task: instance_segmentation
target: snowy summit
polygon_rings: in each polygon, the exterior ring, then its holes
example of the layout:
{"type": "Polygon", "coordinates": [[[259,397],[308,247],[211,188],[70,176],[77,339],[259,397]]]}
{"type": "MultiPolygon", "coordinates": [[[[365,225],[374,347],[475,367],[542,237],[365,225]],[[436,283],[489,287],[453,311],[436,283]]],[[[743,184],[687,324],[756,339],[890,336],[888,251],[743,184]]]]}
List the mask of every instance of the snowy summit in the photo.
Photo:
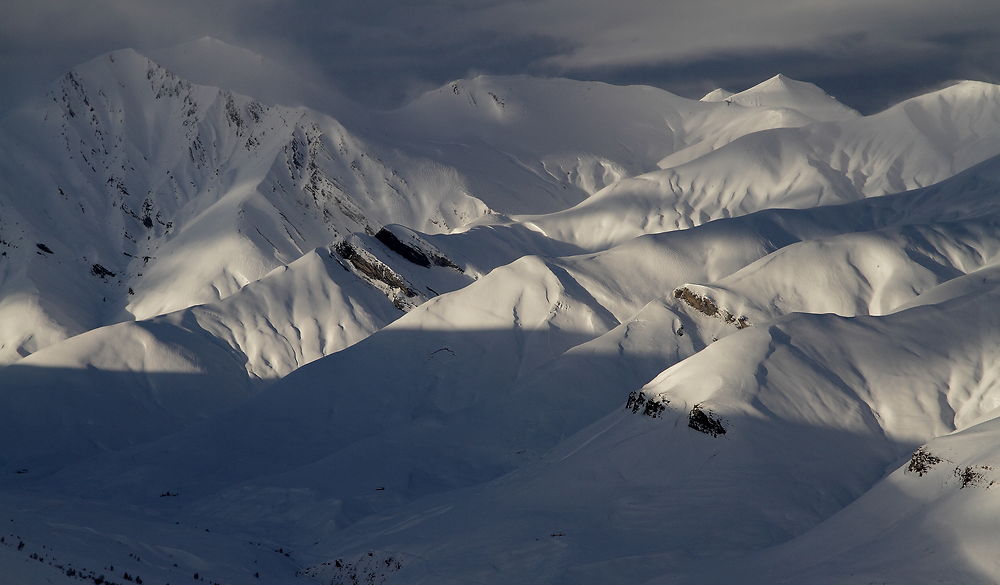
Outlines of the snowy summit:
{"type": "Polygon", "coordinates": [[[3,583],[433,584],[778,583],[991,583],[999,578],[1000,502],[1000,228],[1000,85],[965,81],[864,116],[812,84],[778,75],[736,94],[718,88],[697,101],[656,88],[515,75],[455,79],[390,110],[371,109],[254,52],[207,38],[153,52],[118,50],[74,66],[39,95],[0,119],[0,577],[3,583]]]}

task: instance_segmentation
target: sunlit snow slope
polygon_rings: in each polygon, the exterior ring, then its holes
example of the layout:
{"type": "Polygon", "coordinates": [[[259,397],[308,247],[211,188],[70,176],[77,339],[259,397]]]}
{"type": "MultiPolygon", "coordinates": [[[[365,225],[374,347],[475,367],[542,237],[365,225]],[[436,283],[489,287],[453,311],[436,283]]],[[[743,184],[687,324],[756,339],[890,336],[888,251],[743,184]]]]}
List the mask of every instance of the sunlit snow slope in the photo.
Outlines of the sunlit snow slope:
{"type": "Polygon", "coordinates": [[[717,90],[695,101],[654,88],[518,76],[455,80],[392,112],[375,112],[251,52],[209,38],[145,55],[123,49],[82,64],[0,123],[0,582],[396,585],[676,583],[995,583],[998,579],[1000,370],[1000,86],[968,80],[863,117],[813,85],[778,75],[740,93],[717,90]]]}

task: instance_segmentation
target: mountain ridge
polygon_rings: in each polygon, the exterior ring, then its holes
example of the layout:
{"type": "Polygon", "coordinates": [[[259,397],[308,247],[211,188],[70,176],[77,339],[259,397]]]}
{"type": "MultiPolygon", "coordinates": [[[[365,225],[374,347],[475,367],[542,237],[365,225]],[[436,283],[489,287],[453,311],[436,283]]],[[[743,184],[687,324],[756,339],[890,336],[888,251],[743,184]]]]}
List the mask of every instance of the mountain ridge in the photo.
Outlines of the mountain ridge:
{"type": "Polygon", "coordinates": [[[205,39],[172,50],[179,65],[223,87],[196,84],[132,50],[113,52],[72,70],[40,102],[0,121],[0,387],[0,507],[10,526],[0,531],[0,569],[27,582],[149,582],[283,583],[305,579],[338,584],[701,582],[992,582],[996,577],[996,418],[1000,411],[1000,322],[994,310],[1000,288],[1000,86],[971,81],[913,98],[872,116],[860,116],[813,85],[779,75],[736,95],[713,91],[699,102],[653,88],[518,76],[482,76],[448,83],[391,112],[341,102],[238,48],[205,39]],[[228,84],[270,93],[248,96],[228,84]]]}

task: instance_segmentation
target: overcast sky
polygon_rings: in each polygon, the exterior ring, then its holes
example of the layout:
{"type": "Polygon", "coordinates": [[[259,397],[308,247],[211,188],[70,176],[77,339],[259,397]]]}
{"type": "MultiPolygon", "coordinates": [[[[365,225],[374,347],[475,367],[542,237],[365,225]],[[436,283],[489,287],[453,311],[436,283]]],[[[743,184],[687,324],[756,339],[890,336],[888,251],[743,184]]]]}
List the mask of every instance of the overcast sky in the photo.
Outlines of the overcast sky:
{"type": "Polygon", "coordinates": [[[127,46],[147,51],[209,35],[247,48],[333,82],[353,98],[387,107],[450,80],[480,73],[518,73],[654,85],[694,98],[718,86],[738,91],[778,73],[819,84],[831,94],[866,113],[955,78],[1000,82],[1000,0],[329,0],[2,0],[0,16],[0,111],[25,98],[74,65],[102,53],[127,46]]]}

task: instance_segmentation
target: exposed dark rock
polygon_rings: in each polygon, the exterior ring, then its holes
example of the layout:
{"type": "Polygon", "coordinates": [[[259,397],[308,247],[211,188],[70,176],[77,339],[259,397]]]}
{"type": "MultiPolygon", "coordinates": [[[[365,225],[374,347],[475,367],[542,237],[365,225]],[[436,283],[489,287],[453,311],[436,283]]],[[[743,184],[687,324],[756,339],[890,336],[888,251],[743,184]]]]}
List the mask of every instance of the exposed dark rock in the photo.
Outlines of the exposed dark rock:
{"type": "Polygon", "coordinates": [[[742,329],[751,326],[749,319],[745,316],[736,316],[729,312],[721,308],[709,297],[697,294],[686,287],[682,287],[674,290],[673,294],[674,298],[682,300],[688,305],[698,311],[708,316],[722,319],[727,323],[733,325],[738,329],[742,329]]]}
{"type": "Polygon", "coordinates": [[[348,242],[342,241],[334,247],[335,252],[346,260],[360,272],[371,279],[379,281],[393,288],[401,290],[407,297],[414,297],[417,293],[411,289],[403,279],[386,266],[378,262],[372,262],[360,253],[348,242]]]}
{"type": "Polygon", "coordinates": [[[395,308],[399,310],[404,312],[408,312],[416,306],[408,302],[401,296],[397,296],[392,299],[392,303],[395,308]]]}
{"type": "Polygon", "coordinates": [[[929,472],[932,467],[942,461],[941,458],[933,455],[923,447],[919,447],[912,455],[909,463],[905,471],[908,473],[916,473],[918,476],[922,476],[929,472]]]}
{"type": "Polygon", "coordinates": [[[665,409],[665,403],[651,399],[646,402],[645,408],[643,410],[643,414],[652,418],[658,418],[665,409]]]}
{"type": "Polygon", "coordinates": [[[653,418],[658,418],[664,411],[669,401],[662,399],[647,398],[642,391],[636,390],[629,394],[626,405],[626,410],[631,410],[632,413],[637,414],[641,411],[643,415],[653,418]]]}
{"type": "Polygon", "coordinates": [[[111,277],[115,277],[117,275],[115,273],[102,266],[101,264],[96,263],[92,265],[91,272],[92,274],[101,278],[111,277]]]}
{"type": "Polygon", "coordinates": [[[993,467],[985,466],[968,466],[964,468],[955,468],[954,473],[955,477],[959,479],[960,483],[960,490],[969,487],[976,487],[981,486],[990,487],[996,483],[992,481],[986,482],[986,471],[990,471],[993,467]]]}
{"type": "Polygon", "coordinates": [[[718,305],[714,303],[711,299],[705,296],[698,295],[686,287],[682,287],[674,290],[674,297],[683,301],[693,308],[706,315],[714,317],[719,315],[719,311],[718,305]]]}
{"type": "Polygon", "coordinates": [[[634,413],[638,413],[645,405],[646,399],[645,395],[640,391],[631,391],[628,397],[625,409],[630,410],[634,413]]]}
{"type": "Polygon", "coordinates": [[[39,250],[45,253],[50,254],[54,254],[54,253],[46,244],[42,243],[37,243],[36,246],[39,250]]]}
{"type": "Polygon", "coordinates": [[[375,235],[376,239],[382,243],[387,247],[412,263],[425,267],[430,267],[432,264],[437,266],[453,268],[461,272],[462,270],[449,259],[443,256],[423,251],[402,241],[394,234],[385,228],[381,228],[375,235]]]}
{"type": "Polygon", "coordinates": [[[408,245],[399,240],[393,233],[383,227],[375,235],[376,239],[382,243],[387,247],[412,263],[425,267],[430,267],[431,263],[430,259],[423,252],[416,248],[408,245]]]}
{"type": "Polygon", "coordinates": [[[697,403],[692,409],[689,415],[689,427],[700,432],[716,437],[726,434],[726,430],[722,424],[720,418],[711,411],[703,408],[697,403]]]}

